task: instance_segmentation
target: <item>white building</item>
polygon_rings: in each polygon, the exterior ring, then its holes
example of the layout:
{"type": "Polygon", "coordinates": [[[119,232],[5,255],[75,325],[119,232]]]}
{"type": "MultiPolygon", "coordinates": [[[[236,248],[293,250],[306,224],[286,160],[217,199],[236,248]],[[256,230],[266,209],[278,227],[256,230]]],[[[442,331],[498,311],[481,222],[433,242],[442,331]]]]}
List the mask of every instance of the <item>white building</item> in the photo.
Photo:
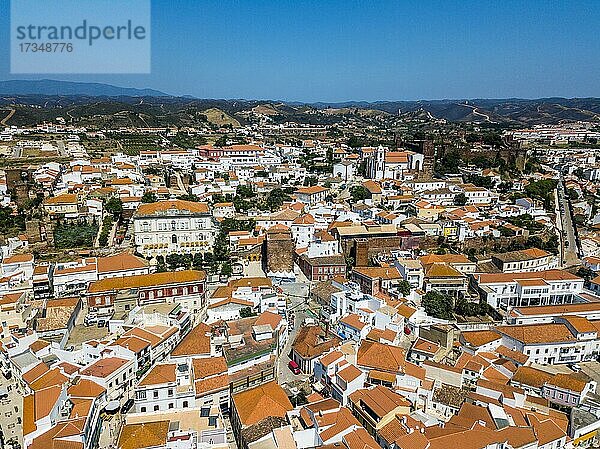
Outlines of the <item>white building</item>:
{"type": "Polygon", "coordinates": [[[528,356],[530,362],[542,364],[554,364],[577,363],[596,359],[600,351],[600,342],[596,325],[584,318],[574,317],[558,319],[553,323],[507,326],[500,326],[495,329],[502,335],[502,344],[512,350],[520,352],[528,356]]]}
{"type": "Polygon", "coordinates": [[[576,295],[583,291],[584,279],[562,270],[549,270],[529,273],[474,274],[474,277],[482,297],[486,299],[489,305],[495,308],[507,309],[511,307],[572,303],[576,295]]]}
{"type": "Polygon", "coordinates": [[[191,253],[211,251],[214,241],[216,230],[207,204],[180,200],[172,200],[146,204],[141,204],[133,218],[135,241],[137,251],[146,256],[168,255],[174,253],[191,253]]]}
{"type": "Polygon", "coordinates": [[[550,270],[558,268],[558,257],[543,250],[535,248],[528,249],[497,254],[492,257],[492,261],[502,272],[507,273],[532,272],[550,270]]]}

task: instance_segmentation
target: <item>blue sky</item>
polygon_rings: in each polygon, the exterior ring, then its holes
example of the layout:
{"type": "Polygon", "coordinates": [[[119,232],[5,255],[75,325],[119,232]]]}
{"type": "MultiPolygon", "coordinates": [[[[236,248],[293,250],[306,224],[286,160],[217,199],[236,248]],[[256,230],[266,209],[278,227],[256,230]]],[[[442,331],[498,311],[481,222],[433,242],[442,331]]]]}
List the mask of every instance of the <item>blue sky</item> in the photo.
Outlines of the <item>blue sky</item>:
{"type": "Polygon", "coordinates": [[[152,2],[152,66],[150,75],[51,75],[19,77],[10,74],[8,49],[9,33],[9,0],[0,0],[0,79],[45,78],[110,83],[125,86],[155,88],[169,93],[207,98],[245,98],[314,101],[439,99],[445,98],[568,97],[600,96],[600,47],[599,43],[600,1],[465,1],[339,0],[303,1],[156,0],[152,2]]]}

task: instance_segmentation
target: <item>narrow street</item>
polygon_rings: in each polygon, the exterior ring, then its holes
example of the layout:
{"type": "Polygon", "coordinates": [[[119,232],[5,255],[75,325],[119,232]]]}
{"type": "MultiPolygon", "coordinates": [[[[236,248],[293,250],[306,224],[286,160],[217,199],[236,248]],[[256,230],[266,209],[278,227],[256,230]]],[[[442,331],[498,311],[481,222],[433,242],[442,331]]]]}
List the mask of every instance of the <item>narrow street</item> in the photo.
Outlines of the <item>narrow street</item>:
{"type": "Polygon", "coordinates": [[[290,327],[286,346],[281,352],[278,362],[277,371],[278,379],[280,384],[289,384],[303,380],[308,376],[302,374],[298,375],[294,375],[288,366],[292,344],[305,320],[309,315],[307,313],[308,305],[309,287],[308,283],[297,282],[283,285],[281,287],[287,297],[288,303],[288,318],[292,316],[294,317],[293,323],[287,323],[290,327]]]}
{"type": "Polygon", "coordinates": [[[578,247],[571,215],[569,200],[565,194],[563,180],[561,175],[555,192],[556,196],[557,210],[557,223],[560,233],[560,251],[561,263],[564,268],[572,267],[579,264],[578,247]]]}

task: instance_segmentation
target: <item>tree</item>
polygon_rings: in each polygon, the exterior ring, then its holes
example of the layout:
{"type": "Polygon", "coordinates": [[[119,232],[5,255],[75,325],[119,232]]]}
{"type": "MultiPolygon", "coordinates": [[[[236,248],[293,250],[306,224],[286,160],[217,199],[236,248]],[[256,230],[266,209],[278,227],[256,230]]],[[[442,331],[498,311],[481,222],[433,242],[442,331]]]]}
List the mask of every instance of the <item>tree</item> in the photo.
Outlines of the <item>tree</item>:
{"type": "Polygon", "coordinates": [[[506,193],[511,190],[512,185],[510,182],[504,181],[497,186],[498,191],[499,191],[502,193],[506,193]]]}
{"type": "Polygon", "coordinates": [[[184,268],[189,269],[192,263],[192,254],[170,254],[166,256],[166,262],[171,270],[175,270],[179,268],[184,268]]]}
{"type": "Polygon", "coordinates": [[[553,179],[541,179],[543,180],[534,181],[530,182],[525,188],[525,193],[529,196],[537,198],[543,200],[545,209],[551,212],[552,208],[552,203],[553,193],[556,188],[558,181],[553,179]]]}
{"type": "Polygon", "coordinates": [[[368,189],[361,185],[355,185],[350,188],[350,193],[354,202],[361,201],[359,200],[364,200],[370,197],[370,193],[368,189]]]}
{"type": "Polygon", "coordinates": [[[594,271],[589,268],[585,267],[580,267],[576,274],[578,276],[584,278],[586,282],[588,282],[592,279],[596,277],[596,275],[594,271]]]}
{"type": "Polygon", "coordinates": [[[228,277],[232,275],[233,271],[231,264],[228,262],[224,262],[221,268],[221,275],[227,276],[228,277]]]}
{"type": "Polygon", "coordinates": [[[192,265],[194,269],[201,269],[203,266],[203,262],[204,262],[202,253],[198,252],[193,255],[192,265]]]}
{"type": "Polygon", "coordinates": [[[347,270],[346,270],[348,274],[351,271],[355,263],[355,261],[354,257],[350,256],[346,256],[345,259],[346,266],[347,270]]]}
{"type": "Polygon", "coordinates": [[[242,185],[238,185],[236,189],[236,195],[242,198],[251,198],[255,196],[255,194],[251,186],[242,185]]]}
{"type": "Polygon", "coordinates": [[[453,174],[458,172],[459,165],[462,161],[461,154],[456,150],[444,152],[444,155],[436,161],[436,165],[435,166],[436,172],[443,174],[449,173],[453,174]]]}
{"type": "Polygon", "coordinates": [[[227,235],[222,231],[218,233],[214,243],[213,249],[214,255],[215,260],[221,262],[227,261],[229,258],[229,247],[228,242],[227,235]]]}
{"type": "Polygon", "coordinates": [[[208,252],[204,254],[204,265],[209,265],[213,264],[214,260],[214,255],[210,252],[208,252]]]}
{"type": "Polygon", "coordinates": [[[456,302],[455,311],[458,314],[464,316],[479,316],[486,315],[489,309],[489,307],[487,303],[483,301],[479,302],[472,302],[463,297],[459,297],[456,302]]]}
{"type": "Polygon", "coordinates": [[[501,146],[502,146],[502,139],[501,135],[495,132],[492,132],[488,133],[483,136],[483,140],[484,144],[492,146],[497,148],[501,146]]]}
{"type": "Polygon", "coordinates": [[[318,184],[318,177],[314,176],[307,176],[304,180],[304,186],[311,187],[309,186],[314,186],[318,184]]]}
{"type": "Polygon", "coordinates": [[[217,147],[223,147],[227,145],[227,135],[222,135],[215,141],[214,146],[217,147]]]}
{"type": "Polygon", "coordinates": [[[572,189],[574,188],[568,188],[566,192],[569,199],[572,200],[577,200],[579,199],[579,195],[576,190],[572,189]]]}
{"type": "Polygon", "coordinates": [[[54,239],[56,248],[67,248],[92,247],[98,232],[98,224],[76,223],[74,224],[58,224],[54,230],[54,239]]]}
{"type": "Polygon", "coordinates": [[[301,390],[295,395],[291,397],[291,401],[292,403],[295,407],[307,404],[308,402],[307,396],[303,389],[299,389],[301,390]]]}
{"type": "Polygon", "coordinates": [[[452,298],[436,291],[430,291],[424,295],[421,302],[427,314],[435,318],[449,320],[453,319],[453,302],[452,298]]]}
{"type": "Polygon", "coordinates": [[[470,176],[469,176],[467,180],[476,186],[481,187],[488,189],[492,188],[494,183],[492,178],[475,174],[470,176]]]}
{"type": "Polygon", "coordinates": [[[104,207],[106,211],[116,217],[120,215],[121,214],[123,210],[123,206],[122,201],[120,198],[116,197],[111,197],[106,203],[104,207]]]}
{"type": "Polygon", "coordinates": [[[454,204],[458,206],[465,206],[467,202],[467,198],[465,194],[466,193],[460,192],[454,198],[454,204]]]}
{"type": "Polygon", "coordinates": [[[186,194],[176,197],[180,200],[195,202],[200,202],[201,200],[197,195],[193,194],[186,194]]]}
{"type": "Polygon", "coordinates": [[[398,287],[401,294],[406,297],[407,296],[409,295],[411,290],[411,286],[409,282],[407,280],[403,280],[399,283],[398,287]]]}
{"type": "Polygon", "coordinates": [[[158,198],[155,192],[145,192],[142,197],[141,199],[142,203],[153,203],[158,202],[158,198]]]}
{"type": "Polygon", "coordinates": [[[251,317],[255,315],[251,307],[245,307],[241,309],[240,310],[240,317],[242,318],[246,318],[251,317]]]}
{"type": "Polygon", "coordinates": [[[357,148],[362,146],[364,145],[364,141],[365,140],[361,139],[355,135],[352,135],[348,140],[347,145],[353,148],[357,148]]]}
{"type": "Polygon", "coordinates": [[[156,257],[156,272],[166,272],[167,270],[166,263],[165,265],[164,257],[161,255],[160,255],[156,257]]]}
{"type": "Polygon", "coordinates": [[[285,201],[291,201],[291,197],[285,193],[281,188],[275,188],[270,191],[267,197],[266,202],[267,207],[271,210],[274,211],[278,209],[282,206],[285,201]]]}

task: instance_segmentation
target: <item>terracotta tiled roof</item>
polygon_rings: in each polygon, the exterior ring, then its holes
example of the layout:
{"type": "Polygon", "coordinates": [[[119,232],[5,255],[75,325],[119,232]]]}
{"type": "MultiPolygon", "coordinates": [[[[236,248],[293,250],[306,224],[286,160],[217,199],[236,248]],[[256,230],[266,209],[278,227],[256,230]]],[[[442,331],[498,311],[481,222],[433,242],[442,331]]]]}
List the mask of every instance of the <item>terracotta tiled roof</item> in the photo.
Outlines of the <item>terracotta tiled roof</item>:
{"type": "Polygon", "coordinates": [[[310,195],[317,194],[329,190],[321,186],[311,186],[309,187],[301,187],[294,192],[294,193],[299,194],[306,194],[310,195]]]}
{"type": "Polygon", "coordinates": [[[582,373],[572,373],[566,374],[562,373],[558,373],[546,381],[546,384],[575,392],[581,393],[585,388],[590,379],[586,375],[582,373]]]}
{"type": "Polygon", "coordinates": [[[213,376],[213,377],[202,379],[195,382],[195,387],[196,395],[200,396],[217,391],[223,390],[229,388],[230,379],[228,375],[224,373],[224,375],[213,376]]]}
{"type": "Polygon", "coordinates": [[[66,376],[62,374],[58,368],[53,368],[53,369],[45,373],[40,377],[30,384],[31,389],[35,391],[39,391],[52,386],[61,386],[70,380],[66,376]]]}
{"type": "Polygon", "coordinates": [[[109,358],[100,359],[90,366],[81,371],[81,374],[85,376],[92,376],[100,378],[105,378],[124,365],[129,361],[121,358],[114,357],[109,358]]]}
{"type": "Polygon", "coordinates": [[[362,275],[368,278],[374,279],[377,278],[385,280],[397,280],[402,279],[402,277],[398,270],[394,267],[355,267],[352,271],[362,275]]]}
{"type": "Polygon", "coordinates": [[[105,388],[90,380],[86,379],[80,379],[77,383],[69,387],[67,391],[68,391],[69,396],[76,398],[94,398],[100,395],[106,391],[105,388]]]}
{"type": "Polygon", "coordinates": [[[206,355],[210,355],[211,351],[211,328],[204,323],[200,323],[190,331],[176,347],[171,351],[171,356],[176,357],[183,356],[206,355]]]}
{"type": "Polygon", "coordinates": [[[32,262],[34,258],[35,257],[31,254],[15,254],[15,255],[4,258],[2,262],[4,264],[8,264],[21,263],[32,262]]]}
{"type": "Polygon", "coordinates": [[[345,325],[357,330],[361,330],[367,325],[361,321],[359,316],[356,314],[352,313],[348,315],[339,320],[339,321],[345,325]]]}
{"type": "Polygon", "coordinates": [[[22,380],[29,384],[30,384],[50,370],[47,364],[42,362],[37,365],[22,375],[22,380]]]}
{"type": "Polygon", "coordinates": [[[292,410],[293,407],[283,389],[276,382],[269,382],[269,383],[235,394],[232,399],[239,417],[241,424],[245,427],[255,424],[268,417],[274,417],[285,418],[287,412],[292,410]]]}
{"type": "Polygon", "coordinates": [[[88,289],[88,293],[94,293],[128,289],[133,288],[138,288],[149,287],[157,285],[169,285],[203,281],[206,277],[205,272],[197,270],[183,270],[184,271],[154,273],[145,275],[139,275],[111,278],[104,279],[97,281],[91,283],[88,289]]]}
{"type": "Polygon", "coordinates": [[[500,326],[496,328],[501,333],[511,337],[518,341],[528,344],[562,342],[574,342],[577,340],[565,324],[532,324],[532,325],[500,326]]]}
{"type": "Polygon", "coordinates": [[[161,365],[155,365],[146,375],[140,382],[139,385],[142,386],[157,385],[167,383],[174,383],[176,380],[176,364],[163,364],[161,365]]]}
{"type": "Polygon", "coordinates": [[[267,311],[265,311],[259,315],[254,325],[256,326],[263,325],[269,325],[273,331],[276,329],[283,319],[281,315],[277,314],[267,311]]]}
{"type": "Polygon", "coordinates": [[[501,340],[501,335],[493,330],[481,330],[479,331],[465,331],[461,333],[461,338],[467,343],[475,347],[479,347],[497,340],[501,340]]]}
{"type": "Polygon", "coordinates": [[[209,214],[209,209],[208,204],[189,201],[179,200],[170,200],[168,201],[163,201],[145,204],[141,204],[136,212],[135,216],[149,216],[154,215],[159,212],[166,212],[173,209],[177,210],[181,212],[186,212],[196,214],[209,214]]]}
{"type": "Polygon", "coordinates": [[[545,281],[560,281],[564,280],[569,281],[581,281],[581,278],[563,270],[553,269],[555,270],[550,270],[534,272],[504,273],[482,274],[476,274],[475,277],[479,284],[500,283],[505,283],[514,282],[518,280],[531,279],[541,279],[545,281]]]}
{"type": "Polygon", "coordinates": [[[347,366],[339,371],[337,375],[347,383],[352,381],[358,378],[362,373],[363,372],[354,366],[355,365],[348,364],[347,366]]]}
{"type": "Polygon", "coordinates": [[[137,424],[131,424],[123,426],[119,438],[118,447],[121,449],[140,449],[156,447],[162,447],[166,446],[169,427],[169,421],[158,421],[154,422],[148,422],[137,424]]]}
{"type": "Polygon", "coordinates": [[[302,357],[306,359],[312,359],[339,345],[341,341],[337,336],[329,335],[324,339],[324,332],[320,326],[304,326],[299,331],[293,343],[293,349],[302,357]]]}
{"type": "Polygon", "coordinates": [[[68,204],[77,204],[77,195],[73,194],[62,194],[57,196],[45,199],[43,203],[49,205],[68,204]]]}
{"type": "Polygon", "coordinates": [[[405,351],[399,347],[366,340],[362,342],[357,354],[357,364],[371,369],[396,373],[403,372],[406,362],[405,351]]]}
{"type": "Polygon", "coordinates": [[[148,267],[144,260],[126,252],[116,255],[104,257],[99,257],[97,260],[97,269],[99,273],[104,273],[116,271],[123,271],[143,268],[148,267]]]}
{"type": "Polygon", "coordinates": [[[197,358],[193,359],[194,376],[196,380],[200,379],[213,376],[220,374],[227,373],[227,365],[224,357],[220,357],[202,358],[197,358]]]}

